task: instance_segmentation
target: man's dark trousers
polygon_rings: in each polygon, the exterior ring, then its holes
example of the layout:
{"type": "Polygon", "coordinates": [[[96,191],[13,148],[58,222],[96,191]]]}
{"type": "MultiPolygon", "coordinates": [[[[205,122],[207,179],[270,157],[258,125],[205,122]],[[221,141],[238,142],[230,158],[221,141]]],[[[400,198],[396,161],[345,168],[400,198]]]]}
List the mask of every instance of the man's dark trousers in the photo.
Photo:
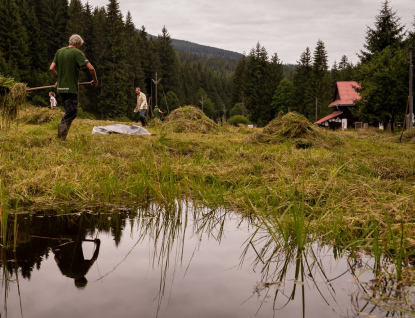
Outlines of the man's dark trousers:
{"type": "Polygon", "coordinates": [[[58,138],[62,138],[60,139],[65,140],[73,120],[77,117],[78,107],[78,103],[79,103],[77,94],[65,93],[60,93],[61,98],[62,98],[65,111],[65,113],[63,117],[62,118],[61,122],[58,126],[58,138]]]}

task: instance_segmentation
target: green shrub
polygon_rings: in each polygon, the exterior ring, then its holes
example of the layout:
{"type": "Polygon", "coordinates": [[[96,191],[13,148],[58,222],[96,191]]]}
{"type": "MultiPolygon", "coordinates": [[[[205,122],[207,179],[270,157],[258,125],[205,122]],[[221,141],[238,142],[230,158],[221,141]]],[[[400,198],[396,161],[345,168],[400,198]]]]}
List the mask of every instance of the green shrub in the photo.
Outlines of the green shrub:
{"type": "Polygon", "coordinates": [[[237,126],[240,124],[245,124],[245,125],[249,124],[249,121],[247,117],[240,115],[235,115],[228,119],[228,123],[232,125],[237,126]]]}

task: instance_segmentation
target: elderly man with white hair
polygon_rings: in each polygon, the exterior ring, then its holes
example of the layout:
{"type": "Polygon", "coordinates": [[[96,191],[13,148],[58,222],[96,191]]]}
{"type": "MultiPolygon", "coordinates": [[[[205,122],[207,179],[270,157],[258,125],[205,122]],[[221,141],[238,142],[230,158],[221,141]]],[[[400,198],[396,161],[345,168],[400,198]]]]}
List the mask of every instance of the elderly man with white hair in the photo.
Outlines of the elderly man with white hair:
{"type": "Polygon", "coordinates": [[[83,52],[79,50],[84,41],[79,35],[73,34],[69,40],[69,46],[59,49],[56,53],[53,61],[50,66],[50,71],[57,81],[55,87],[63,100],[63,104],[65,109],[65,113],[58,127],[58,138],[65,140],[72,122],[76,118],[78,110],[79,76],[80,68],[86,65],[93,79],[90,84],[94,86],[98,84],[97,76],[94,68],[85,56],[83,52]]]}

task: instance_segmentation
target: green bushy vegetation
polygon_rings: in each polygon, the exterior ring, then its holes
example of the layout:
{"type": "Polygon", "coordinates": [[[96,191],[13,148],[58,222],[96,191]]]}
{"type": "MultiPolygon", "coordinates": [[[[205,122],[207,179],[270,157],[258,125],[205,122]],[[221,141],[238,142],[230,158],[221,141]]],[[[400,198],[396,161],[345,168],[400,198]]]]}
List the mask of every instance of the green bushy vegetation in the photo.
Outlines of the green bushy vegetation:
{"type": "Polygon", "coordinates": [[[230,118],[229,118],[227,122],[232,125],[237,126],[240,124],[246,125],[249,124],[249,119],[244,116],[240,115],[235,115],[230,118]]]}

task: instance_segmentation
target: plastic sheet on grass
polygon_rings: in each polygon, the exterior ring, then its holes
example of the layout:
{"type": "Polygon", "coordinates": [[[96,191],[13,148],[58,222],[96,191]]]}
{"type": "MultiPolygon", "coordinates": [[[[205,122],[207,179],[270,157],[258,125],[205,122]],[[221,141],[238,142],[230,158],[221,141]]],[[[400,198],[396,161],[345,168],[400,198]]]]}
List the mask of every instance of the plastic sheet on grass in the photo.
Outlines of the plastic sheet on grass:
{"type": "Polygon", "coordinates": [[[118,134],[139,135],[151,135],[151,133],[147,131],[147,130],[140,126],[134,125],[130,126],[121,124],[112,124],[114,125],[102,126],[94,126],[92,130],[92,134],[118,134]]]}

